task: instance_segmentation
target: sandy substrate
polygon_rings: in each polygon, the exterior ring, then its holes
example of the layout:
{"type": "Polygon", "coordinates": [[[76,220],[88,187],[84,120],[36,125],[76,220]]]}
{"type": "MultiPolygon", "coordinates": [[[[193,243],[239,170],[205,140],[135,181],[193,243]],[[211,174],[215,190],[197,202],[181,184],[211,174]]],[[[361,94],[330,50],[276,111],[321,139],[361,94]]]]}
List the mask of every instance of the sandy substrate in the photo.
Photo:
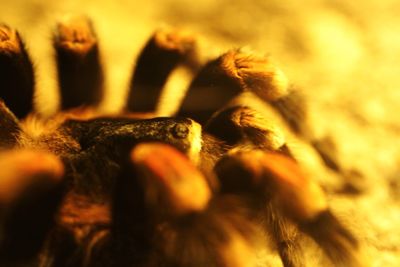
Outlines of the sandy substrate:
{"type": "Polygon", "coordinates": [[[371,266],[400,266],[400,117],[399,113],[400,89],[400,18],[397,13],[400,8],[400,2],[392,0],[347,1],[343,0],[327,1],[317,0],[299,1],[213,0],[191,1],[177,0],[121,1],[67,1],[21,0],[2,1],[0,12],[1,20],[19,29],[24,37],[37,68],[38,86],[38,109],[45,113],[55,112],[58,101],[47,101],[57,99],[54,65],[50,40],[52,27],[57,19],[67,13],[84,13],[92,17],[100,39],[107,76],[107,92],[102,108],[108,112],[115,112],[122,106],[135,59],[141,48],[154,29],[166,24],[187,28],[205,38],[205,43],[212,44],[212,53],[218,54],[230,48],[246,46],[263,53],[272,55],[295,85],[303,91],[309,101],[310,125],[316,137],[330,136],[336,145],[337,159],[343,168],[358,173],[357,184],[362,190],[359,195],[339,194],[330,194],[330,201],[335,211],[351,224],[363,244],[365,257],[371,266]]]}

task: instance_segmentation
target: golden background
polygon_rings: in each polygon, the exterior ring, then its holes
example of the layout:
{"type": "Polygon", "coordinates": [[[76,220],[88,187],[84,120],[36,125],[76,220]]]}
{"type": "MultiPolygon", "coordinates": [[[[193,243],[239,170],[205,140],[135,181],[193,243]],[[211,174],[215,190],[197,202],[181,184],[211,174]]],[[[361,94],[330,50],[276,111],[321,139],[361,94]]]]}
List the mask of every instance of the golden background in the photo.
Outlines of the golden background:
{"type": "Polygon", "coordinates": [[[55,22],[67,13],[88,14],[93,20],[99,37],[106,73],[107,92],[102,107],[105,111],[112,112],[119,110],[123,104],[135,59],[144,43],[154,30],[164,24],[187,28],[200,34],[213,48],[216,55],[230,48],[249,46],[253,49],[273,56],[293,83],[302,89],[309,99],[312,127],[318,136],[331,135],[337,145],[339,160],[343,166],[360,172],[365,193],[356,197],[332,196],[332,204],[343,217],[351,217],[357,224],[353,226],[365,246],[364,250],[370,266],[400,266],[400,101],[400,2],[395,0],[356,1],[336,0],[331,1],[315,0],[300,1],[226,0],[210,0],[192,1],[176,0],[118,1],[94,0],[90,1],[0,0],[0,20],[18,29],[24,38],[37,69],[37,85],[38,109],[44,113],[54,112],[57,107],[57,95],[51,36],[55,22]]]}

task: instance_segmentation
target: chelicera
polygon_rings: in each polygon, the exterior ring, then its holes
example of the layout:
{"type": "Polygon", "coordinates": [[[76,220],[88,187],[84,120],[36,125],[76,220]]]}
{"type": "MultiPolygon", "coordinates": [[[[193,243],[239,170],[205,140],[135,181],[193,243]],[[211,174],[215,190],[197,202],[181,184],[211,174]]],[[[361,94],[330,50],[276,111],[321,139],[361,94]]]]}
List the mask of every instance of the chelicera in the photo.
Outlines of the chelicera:
{"type": "Polygon", "coordinates": [[[285,133],[257,108],[258,102],[271,107],[285,119],[293,131],[300,133],[305,112],[298,94],[290,87],[284,74],[269,59],[240,50],[231,50],[215,59],[200,59],[195,37],[183,31],[167,29],[158,30],[145,46],[137,61],[125,109],[116,115],[102,115],[95,108],[103,93],[103,74],[97,38],[90,20],[85,17],[72,17],[57,24],[53,40],[56,57],[61,99],[61,111],[50,118],[44,118],[34,112],[34,70],[18,31],[4,25],[0,26],[0,96],[3,100],[0,105],[1,167],[0,186],[0,261],[2,266],[44,266],[48,267],[77,266],[166,266],[170,267],[225,266],[270,266],[259,252],[266,250],[277,251],[284,267],[305,266],[300,239],[304,235],[312,238],[336,266],[360,266],[357,252],[358,241],[331,212],[322,188],[303,171],[285,140],[285,133]],[[178,67],[186,68],[194,76],[177,112],[161,117],[157,110],[157,104],[169,76],[178,67]]]}

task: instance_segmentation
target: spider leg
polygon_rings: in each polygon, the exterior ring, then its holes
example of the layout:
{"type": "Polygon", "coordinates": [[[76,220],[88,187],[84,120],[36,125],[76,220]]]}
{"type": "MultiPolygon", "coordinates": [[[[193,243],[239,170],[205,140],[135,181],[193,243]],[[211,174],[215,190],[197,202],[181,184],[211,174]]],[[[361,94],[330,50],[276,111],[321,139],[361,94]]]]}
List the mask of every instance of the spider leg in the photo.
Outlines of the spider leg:
{"type": "Polygon", "coordinates": [[[226,53],[214,60],[209,62],[206,66],[201,69],[191,84],[183,101],[178,115],[191,117],[204,126],[207,119],[211,117],[213,113],[220,109],[221,105],[225,104],[234,97],[243,92],[248,91],[252,92],[267,102],[275,100],[287,94],[288,88],[288,84],[287,79],[283,72],[273,64],[269,58],[263,57],[257,57],[252,54],[238,50],[234,50],[226,53]]]}
{"type": "Polygon", "coordinates": [[[131,159],[134,165],[138,166],[143,177],[145,183],[162,183],[159,185],[152,185],[154,184],[145,185],[146,188],[156,188],[161,185],[165,190],[166,196],[161,196],[163,199],[152,199],[150,195],[148,202],[157,201],[161,203],[154,203],[154,206],[161,207],[167,204],[163,209],[166,213],[176,216],[188,213],[202,211],[207,205],[211,197],[211,192],[205,178],[188,159],[187,157],[176,149],[166,144],[149,143],[147,144],[140,144],[134,148],[131,155],[131,159]],[[148,174],[152,179],[146,178],[148,174]]]}
{"type": "MultiPolygon", "coordinates": [[[[228,145],[235,148],[234,150],[252,149],[256,148],[268,151],[278,152],[293,157],[285,141],[285,138],[279,127],[276,127],[275,123],[268,120],[260,113],[254,109],[246,106],[233,106],[222,109],[214,114],[205,126],[205,132],[225,141],[228,145]]],[[[298,240],[298,230],[283,216],[279,212],[273,205],[267,205],[264,215],[264,220],[265,226],[276,245],[284,266],[287,267],[304,266],[302,256],[302,250],[298,240]]]]}
{"type": "MultiPolygon", "coordinates": [[[[299,241],[298,229],[287,219],[273,203],[269,203],[271,199],[270,193],[260,192],[255,193],[255,189],[257,182],[256,174],[252,173],[259,170],[247,169],[245,165],[238,161],[236,154],[222,158],[216,165],[215,170],[221,182],[221,194],[232,194],[239,195],[245,199],[249,199],[247,201],[253,209],[258,210],[259,215],[255,216],[256,220],[261,217],[260,224],[270,236],[275,244],[282,261],[284,267],[300,267],[304,266],[303,253],[299,241]],[[255,200],[253,198],[258,195],[259,199],[255,200]]],[[[254,158],[253,160],[258,160],[254,158]]]]}
{"type": "MultiPolygon", "coordinates": [[[[321,188],[304,174],[295,161],[285,155],[254,150],[249,152],[238,152],[223,159],[216,165],[216,172],[221,181],[221,190],[240,194],[249,192],[259,197],[259,206],[266,202],[275,205],[277,211],[294,223],[302,231],[314,239],[332,261],[339,266],[361,266],[357,251],[359,243],[355,238],[331,212],[329,208],[324,194],[321,188]]],[[[284,251],[280,251],[281,256],[288,255],[284,251]]],[[[277,232],[272,223],[272,231],[277,232]]],[[[286,229],[280,227],[281,232],[286,229]]],[[[288,260],[294,262],[296,260],[288,260]]]]}
{"type": "Polygon", "coordinates": [[[305,138],[313,138],[308,128],[307,123],[308,114],[307,113],[307,102],[304,95],[293,87],[290,86],[287,94],[275,100],[269,102],[271,106],[275,108],[280,114],[292,130],[294,132],[305,138]]]}
{"type": "Polygon", "coordinates": [[[275,124],[264,117],[261,113],[250,107],[246,106],[235,106],[231,107],[225,108],[217,112],[209,119],[204,127],[206,133],[210,134],[225,142],[231,146],[237,146],[244,145],[270,151],[280,152],[285,154],[291,156],[289,148],[287,147],[285,137],[283,133],[275,124]]]}
{"type": "Polygon", "coordinates": [[[61,108],[62,110],[78,107],[84,105],[97,105],[101,99],[103,92],[103,72],[100,59],[100,55],[97,38],[91,21],[87,17],[81,16],[76,17],[68,17],[58,23],[53,36],[53,44],[56,54],[59,85],[61,97],[61,108]]]}
{"type": "Polygon", "coordinates": [[[19,119],[24,117],[33,110],[33,101],[35,81],[34,80],[34,71],[33,66],[24,44],[18,32],[4,24],[0,24],[0,89],[0,96],[19,119]]]}
{"type": "Polygon", "coordinates": [[[114,196],[112,212],[112,237],[120,249],[116,252],[119,256],[120,261],[118,266],[127,266],[127,262],[138,263],[148,260],[146,257],[154,250],[153,240],[159,224],[170,218],[179,216],[204,209],[208,202],[211,194],[206,181],[199,171],[189,161],[186,156],[174,148],[160,143],[138,144],[132,151],[129,161],[118,178],[114,196]]]}
{"type": "Polygon", "coordinates": [[[265,213],[267,220],[267,228],[269,229],[268,234],[272,237],[274,241],[277,246],[278,252],[281,259],[284,267],[301,267],[305,266],[304,255],[302,247],[300,243],[300,239],[299,234],[297,227],[290,223],[290,221],[279,213],[274,207],[270,206],[265,213]]]}
{"type": "MultiPolygon", "coordinates": [[[[130,167],[119,180],[113,209],[114,237],[118,242],[132,240],[135,244],[119,246],[125,248],[136,248],[144,249],[147,256],[139,266],[191,267],[202,266],[218,267],[227,266],[254,266],[254,259],[252,241],[246,234],[254,236],[252,223],[247,220],[247,215],[242,211],[240,202],[229,199],[215,199],[205,177],[185,155],[169,145],[157,143],[140,143],[131,151],[130,167]],[[117,237],[117,232],[121,232],[121,237],[117,237]],[[128,237],[123,233],[131,233],[128,237]]],[[[118,258],[133,257],[135,252],[125,253],[118,258]]],[[[126,262],[120,262],[118,266],[125,266],[126,262]]]]}
{"type": "Polygon", "coordinates": [[[20,134],[21,130],[18,119],[15,116],[7,107],[4,103],[4,102],[0,100],[0,146],[2,149],[6,148],[10,148],[14,146],[17,142],[17,138],[20,134]]]}
{"type": "Polygon", "coordinates": [[[0,177],[0,226],[1,230],[0,241],[0,261],[1,265],[14,262],[22,262],[33,259],[42,247],[48,233],[54,222],[54,217],[62,198],[63,192],[63,182],[64,168],[60,160],[51,154],[43,152],[35,152],[28,150],[11,150],[0,153],[0,167],[2,170],[0,177]]]}
{"type": "Polygon", "coordinates": [[[155,32],[143,49],[137,61],[130,87],[126,109],[132,112],[155,112],[163,87],[172,71],[180,65],[184,65],[195,71],[198,64],[196,56],[196,40],[193,34],[180,30],[163,28],[155,32]]]}

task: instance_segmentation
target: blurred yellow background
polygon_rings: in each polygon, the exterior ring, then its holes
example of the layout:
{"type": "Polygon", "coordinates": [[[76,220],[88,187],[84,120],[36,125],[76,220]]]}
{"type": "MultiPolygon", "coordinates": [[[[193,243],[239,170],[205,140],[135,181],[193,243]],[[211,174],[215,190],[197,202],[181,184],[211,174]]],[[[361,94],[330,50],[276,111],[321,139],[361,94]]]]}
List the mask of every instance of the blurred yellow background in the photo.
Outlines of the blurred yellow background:
{"type": "Polygon", "coordinates": [[[58,103],[48,99],[57,99],[53,52],[51,46],[51,31],[57,19],[68,13],[88,14],[93,20],[99,37],[106,73],[107,92],[102,108],[113,113],[121,108],[136,57],[147,39],[157,27],[166,24],[186,28],[198,33],[215,49],[214,53],[221,53],[230,48],[248,46],[262,53],[269,54],[278,62],[292,82],[302,89],[309,99],[312,125],[318,136],[332,135],[338,145],[341,164],[362,173],[369,187],[367,195],[361,198],[347,200],[349,215],[354,211],[359,213],[360,228],[367,233],[363,236],[371,261],[371,266],[400,266],[400,105],[400,0],[373,0],[361,1],[331,0],[284,1],[274,0],[204,0],[198,1],[176,0],[117,1],[97,0],[72,1],[28,0],[1,0],[0,20],[19,29],[26,42],[37,69],[39,109],[43,112],[55,112],[58,103]]]}

